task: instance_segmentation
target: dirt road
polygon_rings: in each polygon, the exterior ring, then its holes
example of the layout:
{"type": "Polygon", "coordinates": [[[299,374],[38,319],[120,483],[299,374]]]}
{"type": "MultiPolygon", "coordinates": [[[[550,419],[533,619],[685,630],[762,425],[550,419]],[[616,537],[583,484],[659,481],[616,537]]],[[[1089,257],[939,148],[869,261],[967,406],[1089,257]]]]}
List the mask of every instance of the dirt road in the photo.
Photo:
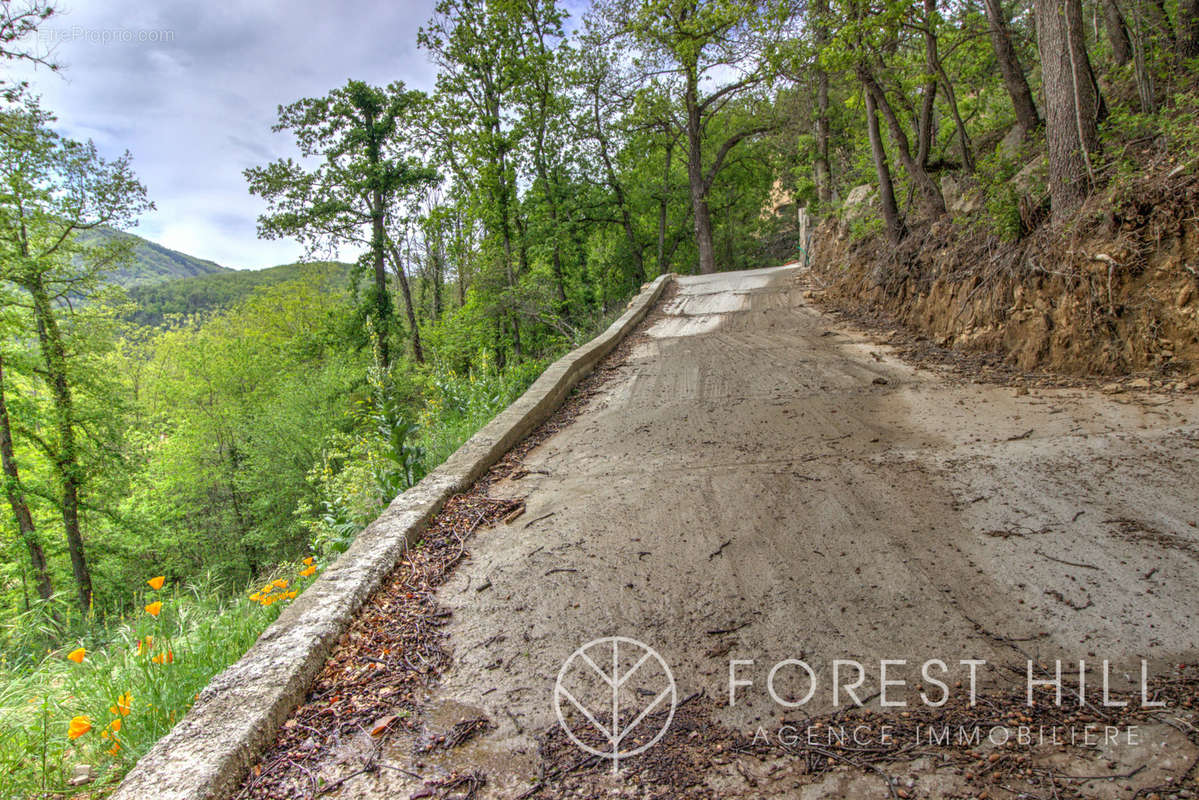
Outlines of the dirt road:
{"type": "MultiPolygon", "coordinates": [[[[488,777],[483,796],[516,797],[546,769],[536,738],[556,725],[553,681],[573,650],[598,637],[623,635],[654,647],[674,673],[680,698],[701,691],[718,705],[712,722],[749,735],[780,720],[832,711],[832,663],[839,658],[864,664],[863,698],[879,689],[879,659],[908,660],[890,674],[907,680],[908,695],[921,683],[920,665],[933,658],[947,662],[950,691],[961,694],[965,659],[985,660],[979,685],[1022,689],[1025,657],[1073,663],[1113,661],[1116,684],[1138,685],[1141,658],[1156,675],[1199,656],[1199,406],[1194,395],[1105,394],[1089,389],[1016,390],[905,364],[870,336],[838,324],[804,299],[803,275],[793,267],[685,278],[644,326],[624,364],[576,421],[528,454],[524,476],[492,488],[492,494],[526,499],[524,515],[479,535],[439,600],[454,612],[448,630],[454,662],[429,702],[428,724],[433,730],[473,716],[491,719],[493,730],[442,756],[419,758],[403,737],[387,745],[387,757],[413,771],[481,769],[488,777]],[[800,711],[781,709],[764,689],[770,665],[787,658],[802,660],[816,673],[814,696],[800,711]],[[727,707],[732,659],[742,680],[736,707],[727,707]]],[[[722,796],[887,796],[891,790],[867,769],[791,770],[759,756],[754,764],[712,770],[708,788],[722,796]]],[[[1128,781],[1072,784],[1085,795],[1131,796],[1125,789],[1183,777],[1199,753],[1178,715],[1173,726],[1150,725],[1149,746],[1074,757],[1061,770],[1147,765],[1128,781]]],[[[339,797],[410,796],[422,783],[391,769],[345,784],[339,797]]],[[[927,764],[906,765],[913,793],[937,795],[959,792],[962,770],[940,776],[927,764]]],[[[797,680],[787,696],[801,695],[808,682],[797,680]]]]}

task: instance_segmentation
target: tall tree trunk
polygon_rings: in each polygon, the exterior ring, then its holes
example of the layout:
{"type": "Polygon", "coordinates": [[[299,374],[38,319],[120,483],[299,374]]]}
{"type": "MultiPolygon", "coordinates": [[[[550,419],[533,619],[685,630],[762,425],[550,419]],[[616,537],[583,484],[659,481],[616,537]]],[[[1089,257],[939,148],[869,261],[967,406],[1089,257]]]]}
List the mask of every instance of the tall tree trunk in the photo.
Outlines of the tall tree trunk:
{"type": "Polygon", "coordinates": [[[989,26],[990,37],[1000,71],[1013,105],[1018,124],[1026,136],[1039,125],[1040,119],[1028,84],[1011,39],[1007,21],[999,0],[984,0],[989,26]]]}
{"type": "Polygon", "coordinates": [[[826,205],[832,202],[832,184],[829,151],[830,126],[829,119],[829,77],[827,72],[821,65],[819,59],[821,53],[828,42],[828,0],[814,0],[814,37],[817,51],[814,68],[816,88],[815,151],[813,162],[814,181],[816,185],[817,199],[821,204],[826,205]]]}
{"type": "Polygon", "coordinates": [[[595,132],[601,158],[605,168],[606,180],[615,197],[622,225],[633,261],[633,279],[638,286],[646,280],[643,251],[635,230],[627,197],[623,184],[616,172],[611,158],[609,140],[604,132],[600,104],[600,96],[601,88],[598,84],[592,86],[592,112],[595,132]]]}
{"type": "Polygon", "coordinates": [[[61,512],[81,608],[85,614],[91,608],[92,584],[79,523],[79,491],[81,479],[75,430],[75,420],[72,394],[67,375],[65,346],[41,275],[34,273],[27,276],[24,287],[30,294],[33,303],[36,326],[55,411],[55,425],[58,441],[54,458],[61,483],[61,512]]]}
{"type": "Polygon", "coordinates": [[[688,150],[688,178],[693,210],[694,227],[699,259],[699,273],[710,274],[716,271],[712,239],[710,212],[707,199],[708,189],[703,172],[702,155],[702,128],[698,94],[698,77],[694,68],[689,67],[687,71],[685,97],[688,150]]]}
{"type": "Polygon", "coordinates": [[[18,466],[16,461],[10,420],[6,402],[3,368],[3,357],[0,355],[0,459],[3,465],[6,494],[18,527],[18,531],[28,550],[37,585],[38,596],[45,601],[50,600],[53,593],[52,586],[43,549],[38,539],[36,529],[22,489],[18,466]]]}
{"type": "MultiPolygon", "coordinates": [[[[938,15],[936,4],[937,0],[924,0],[924,6],[926,22],[925,39],[926,68],[932,77],[934,90],[939,80],[956,127],[956,134],[964,168],[968,172],[973,172],[975,167],[971,145],[964,121],[961,115],[953,83],[949,78],[939,57],[937,42],[937,25],[938,15]]],[[[919,149],[923,155],[917,159],[923,168],[927,163],[929,142],[919,149]]],[[[931,140],[931,118],[928,135],[931,140]]],[[[934,91],[929,90],[930,97],[934,91]]],[[[932,110],[930,102],[930,117],[932,110]]]]}
{"type": "Polygon", "coordinates": [[[561,248],[559,232],[559,212],[556,192],[551,182],[544,155],[544,119],[546,111],[546,99],[543,94],[541,101],[541,121],[537,133],[534,156],[535,166],[543,187],[543,195],[547,205],[553,232],[551,238],[551,264],[560,311],[568,320],[570,316],[567,299],[564,274],[561,257],[561,248]]]}
{"type": "Polygon", "coordinates": [[[665,147],[665,152],[662,182],[658,199],[657,252],[656,261],[659,275],[665,274],[668,270],[666,255],[666,236],[668,209],[671,182],[670,173],[675,140],[668,140],[665,147]]]}
{"type": "Polygon", "coordinates": [[[1098,153],[1097,98],[1093,82],[1089,78],[1089,62],[1086,53],[1080,0],[1034,0],[1039,49],[1042,65],[1046,118],[1046,135],[1048,147],[1048,172],[1052,218],[1056,223],[1066,219],[1085,199],[1094,184],[1092,156],[1098,153]]]}
{"type": "Polygon", "coordinates": [[[906,233],[904,224],[900,218],[894,192],[894,188],[881,136],[874,96],[863,83],[865,99],[868,133],[872,155],[879,184],[880,203],[888,237],[893,244],[898,244],[906,233]]]}
{"type": "Polygon", "coordinates": [[[373,289],[373,302],[376,327],[375,333],[378,338],[380,359],[384,368],[390,367],[391,359],[389,343],[391,310],[390,297],[387,288],[384,245],[384,215],[381,191],[372,189],[371,212],[372,235],[371,252],[374,282],[373,289]]]}
{"type": "Polygon", "coordinates": [[[433,316],[435,320],[440,319],[444,309],[443,304],[443,285],[445,273],[445,252],[443,223],[444,225],[444,217],[439,217],[436,224],[436,235],[433,242],[432,264],[433,270],[433,316]]]}
{"type": "Polygon", "coordinates": [[[886,120],[900,160],[916,188],[921,199],[921,204],[927,214],[934,217],[946,214],[946,208],[940,189],[924,167],[912,155],[907,137],[897,115],[887,99],[884,92],[866,66],[858,66],[859,77],[869,95],[873,96],[873,104],[886,120]]]}
{"type": "Polygon", "coordinates": [[[1104,18],[1104,25],[1115,62],[1120,65],[1124,65],[1133,59],[1132,47],[1125,21],[1117,0],[1102,0],[1102,10],[1104,18]]]}
{"type": "Polygon", "coordinates": [[[424,363],[424,358],[418,323],[413,302],[411,289],[404,263],[397,248],[394,243],[389,241],[388,246],[405,305],[406,316],[410,327],[412,340],[414,357],[417,363],[424,363]]]}
{"type": "Polygon", "coordinates": [[[462,230],[462,220],[460,208],[456,207],[454,213],[454,241],[458,256],[456,265],[457,291],[458,307],[462,308],[466,302],[466,291],[469,247],[462,230]]]}
{"type": "Polygon", "coordinates": [[[938,84],[937,74],[938,66],[936,31],[934,26],[936,14],[936,0],[924,0],[925,24],[923,35],[925,46],[925,82],[922,88],[922,100],[917,123],[917,150],[916,159],[922,167],[927,167],[932,143],[936,92],[938,84]]]}
{"type": "MultiPolygon", "coordinates": [[[[390,365],[391,357],[389,344],[391,316],[391,304],[387,286],[385,263],[385,208],[382,187],[377,184],[370,187],[368,203],[371,226],[370,256],[373,269],[373,311],[379,346],[379,357],[384,369],[390,365]]],[[[367,143],[366,154],[373,173],[378,173],[381,161],[381,147],[374,130],[374,115],[368,108],[364,113],[365,126],[371,137],[367,143]]]]}

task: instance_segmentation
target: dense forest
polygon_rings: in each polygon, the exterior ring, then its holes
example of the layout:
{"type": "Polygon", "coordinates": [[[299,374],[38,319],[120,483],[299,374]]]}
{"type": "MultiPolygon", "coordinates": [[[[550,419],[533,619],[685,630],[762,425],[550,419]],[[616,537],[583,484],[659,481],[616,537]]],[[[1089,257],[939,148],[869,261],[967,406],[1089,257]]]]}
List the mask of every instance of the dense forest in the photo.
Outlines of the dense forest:
{"type": "MultiPolygon", "coordinates": [[[[295,155],[245,170],[248,189],[266,202],[259,235],[300,241],[316,264],[267,273],[219,273],[125,291],[117,278],[133,264],[132,239],[90,232],[131,227],[152,205],[127,153],[113,157],[62,135],[33,88],[7,81],[0,121],[0,438],[6,496],[0,531],[1,683],[5,684],[0,769],[36,787],[61,788],[71,756],[89,740],[63,734],[67,718],[97,723],[121,692],[161,692],[160,715],[144,728],[106,729],[103,762],[117,775],[162,732],[196,690],[270,620],[272,602],[347,546],[355,533],[528,385],[550,359],[589,338],[643,282],[665,272],[707,272],[791,262],[804,254],[795,212],[838,217],[853,188],[868,184],[869,211],[847,219],[860,239],[892,247],[938,219],[1011,243],[1047,226],[1067,226],[1089,195],[1139,170],[1137,143],[1159,142],[1175,168],[1193,174],[1199,162],[1199,9],[1195,0],[812,0],[597,0],[577,19],[555,0],[441,0],[416,42],[438,70],[435,91],[349,80],[318,97],[286,99],[275,128],[293,141],[295,155]],[[82,654],[137,646],[168,627],[179,644],[168,652],[182,675],[186,653],[199,665],[173,689],[132,659],[82,654]],[[211,654],[196,630],[216,619],[241,635],[211,654]],[[95,692],[60,690],[76,668],[94,670],[95,692]],[[329,262],[337,253],[361,254],[352,266],[329,262]]],[[[56,12],[47,0],[3,1],[0,46],[8,59],[38,59],[28,41],[56,12]]]]}

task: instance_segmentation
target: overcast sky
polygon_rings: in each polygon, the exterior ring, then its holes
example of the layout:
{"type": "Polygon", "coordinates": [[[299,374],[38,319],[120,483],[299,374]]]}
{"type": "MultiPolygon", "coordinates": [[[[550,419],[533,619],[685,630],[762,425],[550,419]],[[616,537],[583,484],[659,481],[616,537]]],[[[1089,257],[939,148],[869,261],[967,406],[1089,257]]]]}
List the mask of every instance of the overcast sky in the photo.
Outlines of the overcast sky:
{"type": "Polygon", "coordinates": [[[41,34],[41,45],[55,44],[54,58],[65,67],[59,76],[43,70],[26,75],[49,109],[59,115],[59,130],[74,138],[94,140],[104,155],[112,158],[129,149],[137,173],[158,209],[144,217],[134,232],[172,248],[236,268],[258,268],[298,260],[304,251],[293,241],[258,241],[255,217],[265,209],[262,200],[249,194],[241,170],[293,153],[288,135],[271,133],[277,106],[305,96],[321,95],[352,77],[379,84],[402,79],[410,88],[432,89],[434,74],[424,52],[416,49],[416,30],[430,17],[435,0],[321,1],[250,0],[234,11],[232,1],[180,0],[58,0],[62,13],[49,20],[41,34]]]}

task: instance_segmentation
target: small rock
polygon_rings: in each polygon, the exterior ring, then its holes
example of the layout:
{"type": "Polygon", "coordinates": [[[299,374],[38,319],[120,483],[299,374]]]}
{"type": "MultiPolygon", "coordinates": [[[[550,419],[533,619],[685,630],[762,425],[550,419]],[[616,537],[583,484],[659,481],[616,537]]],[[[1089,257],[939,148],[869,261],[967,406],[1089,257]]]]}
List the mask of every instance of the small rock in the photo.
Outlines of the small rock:
{"type": "Polygon", "coordinates": [[[889,383],[888,380],[882,377],[875,377],[872,382],[875,385],[886,385],[889,383]]]}
{"type": "Polygon", "coordinates": [[[72,776],[67,783],[71,786],[80,786],[94,781],[96,776],[93,767],[88,764],[77,764],[74,768],[72,776]]]}
{"type": "Polygon", "coordinates": [[[1152,388],[1152,382],[1147,378],[1138,378],[1129,382],[1128,387],[1135,390],[1148,390],[1152,388]]]}
{"type": "Polygon", "coordinates": [[[1108,394],[1117,394],[1125,391],[1125,387],[1121,384],[1117,382],[1112,382],[1105,384],[1101,387],[1101,391],[1108,394]]]}
{"type": "Polygon", "coordinates": [[[1188,384],[1183,381],[1178,381],[1173,386],[1174,391],[1184,391],[1188,388],[1188,384]]]}
{"type": "Polygon", "coordinates": [[[1181,288],[1176,299],[1176,304],[1180,309],[1188,305],[1193,295],[1193,285],[1189,282],[1181,288]]]}

